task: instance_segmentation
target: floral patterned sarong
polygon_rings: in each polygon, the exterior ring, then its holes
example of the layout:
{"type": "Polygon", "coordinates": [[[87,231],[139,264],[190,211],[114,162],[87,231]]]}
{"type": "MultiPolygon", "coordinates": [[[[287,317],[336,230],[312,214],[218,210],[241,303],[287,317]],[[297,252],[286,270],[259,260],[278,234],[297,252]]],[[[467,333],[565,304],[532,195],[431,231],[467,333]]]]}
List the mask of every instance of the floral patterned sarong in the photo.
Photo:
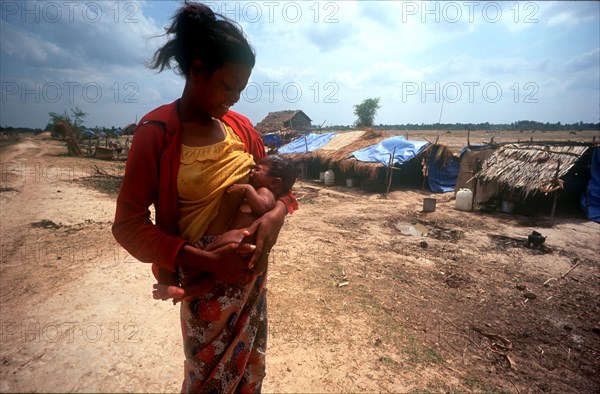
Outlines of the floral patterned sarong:
{"type": "Polygon", "coordinates": [[[231,284],[219,284],[206,295],[182,302],[181,309],[181,321],[185,355],[185,375],[181,392],[223,393],[251,393],[260,392],[262,381],[265,375],[265,357],[267,334],[266,271],[261,274],[252,276],[249,280],[231,284]]]}

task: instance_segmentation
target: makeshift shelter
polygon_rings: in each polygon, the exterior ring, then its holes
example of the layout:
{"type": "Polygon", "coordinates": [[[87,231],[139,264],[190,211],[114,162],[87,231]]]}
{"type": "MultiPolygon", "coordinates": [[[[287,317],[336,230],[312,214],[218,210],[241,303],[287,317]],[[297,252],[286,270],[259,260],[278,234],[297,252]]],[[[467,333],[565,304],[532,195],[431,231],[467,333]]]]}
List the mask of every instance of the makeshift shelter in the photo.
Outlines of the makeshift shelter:
{"type": "Polygon", "coordinates": [[[515,204],[524,204],[526,200],[535,196],[552,194],[553,198],[551,217],[553,217],[556,205],[557,192],[564,189],[570,189],[567,180],[572,177],[571,184],[580,177],[575,177],[571,172],[576,168],[583,170],[586,166],[585,161],[589,161],[589,152],[591,144],[567,142],[559,142],[530,143],[512,143],[499,145],[483,163],[480,171],[475,172],[468,182],[477,181],[474,185],[474,201],[476,205],[492,197],[503,202],[503,206],[510,207],[509,212],[515,204]]]}
{"type": "Polygon", "coordinates": [[[335,133],[327,133],[321,134],[311,133],[303,136],[297,139],[282,147],[277,152],[281,154],[294,153],[307,153],[312,152],[327,144],[328,141],[334,137],[335,133]]]}
{"type": "Polygon", "coordinates": [[[426,171],[425,175],[427,176],[429,187],[432,192],[439,193],[454,191],[456,185],[459,169],[459,158],[445,145],[434,144],[431,148],[429,154],[429,159],[427,160],[426,171]]]}
{"type": "Polygon", "coordinates": [[[311,120],[302,110],[286,110],[284,111],[270,112],[264,119],[255,126],[256,129],[259,133],[264,134],[276,132],[283,132],[292,130],[295,131],[307,131],[311,129],[311,120]]]}
{"type": "Polygon", "coordinates": [[[334,171],[337,180],[352,179],[358,181],[365,189],[373,191],[383,191],[392,186],[403,186],[424,187],[424,177],[427,173],[427,168],[437,167],[439,171],[434,170],[434,177],[438,184],[450,182],[452,191],[454,184],[451,176],[445,175],[453,154],[443,145],[433,145],[425,141],[408,141],[402,136],[387,137],[380,131],[368,130],[320,134],[308,134],[279,149],[278,153],[285,155],[303,169],[305,178],[317,178],[321,172],[329,169],[334,171]]]}
{"type": "Polygon", "coordinates": [[[122,128],[122,135],[133,135],[136,125],[135,123],[130,123],[122,128]]]}
{"type": "Polygon", "coordinates": [[[353,178],[376,178],[380,167],[383,167],[378,163],[368,163],[360,162],[353,158],[346,159],[352,152],[374,144],[386,138],[380,132],[368,131],[354,131],[338,133],[325,133],[318,146],[314,146],[316,141],[308,137],[311,145],[304,141],[304,136],[279,149],[277,154],[283,154],[303,169],[303,176],[309,178],[319,178],[320,172],[330,169],[339,175],[337,179],[341,179],[341,175],[353,178]],[[294,145],[294,149],[287,148],[294,145]]]}
{"type": "Polygon", "coordinates": [[[588,219],[600,223],[600,149],[597,148],[593,150],[591,162],[590,174],[590,178],[585,189],[584,193],[582,193],[581,201],[581,205],[588,219]]]}
{"type": "Polygon", "coordinates": [[[455,191],[465,188],[471,190],[474,194],[474,206],[481,202],[486,201],[493,196],[496,191],[489,187],[484,190],[481,188],[477,189],[477,181],[474,177],[481,169],[484,163],[493,153],[498,148],[498,144],[487,144],[485,145],[470,145],[463,148],[460,153],[459,158],[459,169],[455,187],[455,191]]]}
{"type": "Polygon", "coordinates": [[[265,146],[265,147],[272,149],[278,148],[282,146],[282,140],[280,136],[276,133],[269,133],[262,136],[263,142],[265,146]]]}
{"type": "Polygon", "coordinates": [[[431,146],[430,142],[422,141],[409,141],[403,136],[394,136],[383,140],[378,143],[351,153],[349,157],[353,157],[357,160],[363,162],[380,164],[380,168],[378,176],[380,182],[383,181],[383,185],[388,192],[392,185],[397,186],[424,186],[424,175],[426,172],[422,165],[428,161],[426,157],[431,146]],[[385,169],[385,175],[382,181],[381,177],[384,172],[381,169],[385,169]]]}

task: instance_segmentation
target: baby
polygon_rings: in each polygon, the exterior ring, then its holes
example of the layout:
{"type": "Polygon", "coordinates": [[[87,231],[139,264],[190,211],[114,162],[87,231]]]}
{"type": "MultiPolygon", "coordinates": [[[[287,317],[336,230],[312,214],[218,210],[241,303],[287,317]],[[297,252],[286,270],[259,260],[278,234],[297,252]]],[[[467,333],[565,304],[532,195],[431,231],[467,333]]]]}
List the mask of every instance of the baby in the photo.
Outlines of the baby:
{"type": "MultiPolygon", "coordinates": [[[[210,224],[205,234],[195,245],[202,249],[213,250],[230,243],[242,243],[243,237],[240,232],[227,232],[223,230],[242,229],[248,227],[258,218],[273,208],[278,198],[289,193],[296,179],[298,171],[292,162],[279,156],[266,156],[253,167],[249,175],[249,183],[235,184],[229,187],[221,203],[217,217],[210,224]],[[231,214],[227,214],[227,209],[238,209],[231,220],[231,214]],[[228,198],[228,195],[237,195],[238,198],[228,198]],[[238,203],[240,195],[243,203],[238,203]],[[234,203],[238,207],[231,207],[234,203]]],[[[196,279],[186,278],[186,282],[193,282],[191,285],[176,286],[172,283],[178,283],[177,273],[161,272],[159,276],[159,283],[154,285],[153,298],[162,300],[171,299],[175,303],[184,298],[204,295],[216,286],[217,282],[213,276],[207,273],[196,279]]]]}

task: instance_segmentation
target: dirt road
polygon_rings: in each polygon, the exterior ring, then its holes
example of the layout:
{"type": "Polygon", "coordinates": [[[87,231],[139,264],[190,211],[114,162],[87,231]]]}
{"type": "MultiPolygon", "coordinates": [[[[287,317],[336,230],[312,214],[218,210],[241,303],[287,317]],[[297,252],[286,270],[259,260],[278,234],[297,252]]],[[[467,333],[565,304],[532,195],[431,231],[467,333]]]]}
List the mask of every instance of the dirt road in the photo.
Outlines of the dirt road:
{"type": "MultiPolygon", "coordinates": [[[[552,228],[544,215],[535,217],[455,211],[451,193],[438,196],[436,213],[421,213],[424,191],[395,191],[386,197],[341,187],[325,188],[313,182],[299,182],[297,192],[302,209],[288,219],[269,263],[269,314],[270,324],[266,392],[407,392],[411,391],[536,392],[600,392],[600,266],[600,226],[577,215],[563,214],[552,228]],[[522,242],[534,228],[547,236],[548,251],[527,247],[522,242]],[[405,224],[422,224],[429,232],[425,237],[405,236],[398,229],[405,224]]],[[[152,279],[149,266],[136,261],[117,245],[110,232],[115,200],[108,184],[89,179],[96,165],[113,174],[123,173],[123,162],[106,162],[88,158],[69,158],[62,143],[43,136],[25,136],[17,143],[3,148],[0,197],[2,249],[0,268],[0,391],[171,392],[180,390],[183,357],[177,307],[151,299],[152,279]]]]}

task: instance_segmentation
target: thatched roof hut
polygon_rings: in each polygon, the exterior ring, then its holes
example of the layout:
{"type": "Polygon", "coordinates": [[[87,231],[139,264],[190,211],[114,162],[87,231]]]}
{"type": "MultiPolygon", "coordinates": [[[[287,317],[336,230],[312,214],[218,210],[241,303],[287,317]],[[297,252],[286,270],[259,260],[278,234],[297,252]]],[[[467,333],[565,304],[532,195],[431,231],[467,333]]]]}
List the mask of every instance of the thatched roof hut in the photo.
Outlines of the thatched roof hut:
{"type": "Polygon", "coordinates": [[[293,130],[296,131],[305,131],[311,129],[311,120],[302,110],[286,110],[284,111],[270,112],[262,121],[257,124],[255,128],[259,133],[263,134],[293,130]]]}
{"type": "Polygon", "coordinates": [[[306,153],[287,154],[286,157],[297,164],[302,164],[306,165],[310,176],[318,175],[319,171],[323,171],[327,169],[331,169],[337,172],[352,174],[368,178],[377,177],[378,171],[385,166],[379,163],[372,163],[362,162],[353,158],[345,159],[353,152],[378,143],[388,137],[383,135],[380,131],[368,130],[364,131],[341,133],[339,134],[327,144],[321,148],[312,152],[306,153]]]}
{"type": "Polygon", "coordinates": [[[590,148],[590,144],[549,144],[514,143],[499,146],[483,164],[482,169],[473,178],[478,180],[483,187],[494,185],[498,188],[498,192],[519,196],[524,199],[537,193],[550,193],[563,188],[563,178],[590,148]]]}
{"type": "Polygon", "coordinates": [[[445,164],[453,154],[444,145],[429,144],[413,157],[400,165],[394,165],[391,170],[386,164],[378,162],[364,162],[348,156],[354,152],[377,144],[391,137],[385,132],[369,129],[365,131],[354,131],[338,133],[325,145],[311,152],[288,154],[284,155],[304,170],[304,176],[308,178],[317,178],[320,172],[330,169],[336,174],[336,179],[342,180],[352,178],[358,180],[364,188],[373,191],[383,191],[389,185],[422,187],[427,170],[426,164],[431,154],[435,154],[435,160],[445,164]]]}
{"type": "Polygon", "coordinates": [[[132,123],[128,124],[122,128],[122,135],[133,135],[134,131],[136,127],[136,123],[132,123]]]}

